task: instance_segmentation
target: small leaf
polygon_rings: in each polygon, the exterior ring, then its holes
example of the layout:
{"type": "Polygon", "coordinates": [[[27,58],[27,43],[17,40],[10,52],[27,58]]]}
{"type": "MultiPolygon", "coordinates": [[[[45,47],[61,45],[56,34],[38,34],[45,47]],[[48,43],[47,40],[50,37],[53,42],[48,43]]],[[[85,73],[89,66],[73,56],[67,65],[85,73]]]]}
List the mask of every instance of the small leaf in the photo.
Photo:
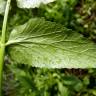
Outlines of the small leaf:
{"type": "Polygon", "coordinates": [[[38,7],[42,4],[47,4],[56,0],[17,0],[17,6],[20,8],[33,8],[38,7]]]}
{"type": "Polygon", "coordinates": [[[72,75],[68,75],[70,76],[65,76],[63,77],[63,81],[64,85],[72,85],[73,86],[80,82],[80,80],[76,77],[72,75]]]}
{"type": "Polygon", "coordinates": [[[67,87],[66,87],[60,82],[59,81],[58,86],[59,90],[61,94],[59,95],[62,96],[70,96],[69,93],[70,93],[67,87]]]}
{"type": "Polygon", "coordinates": [[[45,21],[44,19],[35,19],[37,18],[29,20],[26,24],[16,27],[11,33],[8,42],[6,43],[7,49],[12,60],[16,62],[16,63],[27,64],[37,67],[57,68],[96,68],[96,45],[92,42],[83,37],[82,35],[76,32],[74,32],[71,30],[69,30],[63,26],[59,24],[54,23],[49,21],[45,21]]]}
{"type": "Polygon", "coordinates": [[[64,85],[70,86],[69,87],[69,88],[73,87],[71,88],[76,91],[80,91],[83,87],[83,85],[81,81],[82,80],[79,80],[76,76],[70,75],[69,76],[65,76],[63,77],[63,81],[64,85]]]}
{"type": "Polygon", "coordinates": [[[6,5],[6,1],[2,0],[0,0],[0,14],[4,14],[5,9],[6,5]]]}

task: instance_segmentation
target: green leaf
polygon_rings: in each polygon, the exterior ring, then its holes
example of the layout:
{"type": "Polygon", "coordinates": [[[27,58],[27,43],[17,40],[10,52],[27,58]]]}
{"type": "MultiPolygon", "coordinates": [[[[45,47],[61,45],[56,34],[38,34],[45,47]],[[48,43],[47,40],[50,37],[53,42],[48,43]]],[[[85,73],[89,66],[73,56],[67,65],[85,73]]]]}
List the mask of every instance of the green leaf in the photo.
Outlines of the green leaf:
{"type": "Polygon", "coordinates": [[[56,0],[17,0],[17,6],[20,8],[33,8],[38,7],[42,4],[47,4],[56,0]]]}
{"type": "Polygon", "coordinates": [[[0,14],[4,14],[5,9],[6,5],[6,1],[2,0],[0,0],[0,14]]]}
{"type": "Polygon", "coordinates": [[[72,75],[68,75],[70,76],[64,76],[63,79],[63,84],[69,87],[71,90],[79,91],[84,87],[80,79],[79,80],[76,76],[72,75]],[[72,88],[73,89],[71,89],[71,88],[72,88]]]}
{"type": "Polygon", "coordinates": [[[59,90],[61,94],[58,96],[70,96],[69,93],[70,93],[67,87],[66,87],[60,82],[59,81],[58,86],[59,90]]]}
{"type": "Polygon", "coordinates": [[[45,21],[44,19],[35,19],[37,18],[29,20],[26,24],[17,27],[12,31],[10,35],[9,40],[6,44],[7,48],[5,49],[7,49],[12,60],[16,62],[16,63],[27,64],[37,67],[57,68],[96,68],[96,45],[92,42],[83,37],[82,35],[76,32],[74,32],[71,30],[69,30],[63,26],[49,21],[45,21]]]}
{"type": "Polygon", "coordinates": [[[70,76],[65,76],[63,77],[63,81],[64,85],[69,85],[74,86],[78,84],[79,82],[80,84],[80,80],[76,77],[72,75],[68,75],[70,76]]]}

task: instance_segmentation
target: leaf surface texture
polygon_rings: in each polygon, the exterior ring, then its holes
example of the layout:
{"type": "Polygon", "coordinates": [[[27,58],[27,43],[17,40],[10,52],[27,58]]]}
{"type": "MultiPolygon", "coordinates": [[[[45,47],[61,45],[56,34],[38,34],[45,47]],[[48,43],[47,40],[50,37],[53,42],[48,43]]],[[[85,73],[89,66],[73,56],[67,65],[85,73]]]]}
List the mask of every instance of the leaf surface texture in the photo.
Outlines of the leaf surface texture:
{"type": "Polygon", "coordinates": [[[33,8],[38,7],[42,4],[47,4],[56,0],[17,0],[17,4],[19,8],[33,8]]]}
{"type": "Polygon", "coordinates": [[[4,14],[5,9],[6,5],[6,1],[4,0],[0,0],[0,14],[4,14]]]}
{"type": "Polygon", "coordinates": [[[55,68],[96,68],[96,47],[95,43],[94,43],[89,40],[88,40],[85,38],[80,34],[71,30],[70,30],[59,24],[54,23],[49,21],[45,21],[44,19],[40,19],[36,18],[30,20],[26,23],[23,25],[16,27],[11,33],[8,41],[6,44],[9,54],[9,55],[13,61],[17,62],[15,63],[27,64],[31,65],[34,67],[38,67],[55,68]]]}

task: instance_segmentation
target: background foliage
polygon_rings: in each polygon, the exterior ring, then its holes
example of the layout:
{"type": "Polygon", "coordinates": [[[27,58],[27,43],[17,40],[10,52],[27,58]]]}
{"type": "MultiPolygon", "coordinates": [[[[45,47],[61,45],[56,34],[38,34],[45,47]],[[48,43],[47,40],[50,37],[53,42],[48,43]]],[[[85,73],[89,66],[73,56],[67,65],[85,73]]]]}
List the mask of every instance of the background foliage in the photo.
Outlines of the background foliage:
{"type": "MultiPolygon", "coordinates": [[[[5,66],[4,70],[5,72],[4,77],[5,81],[4,82],[4,88],[3,86],[4,92],[4,96],[96,96],[96,69],[49,69],[30,68],[30,67],[23,65],[21,65],[11,64],[11,66],[8,65],[10,65],[10,61],[6,56],[5,61],[5,66]]],[[[17,25],[25,23],[29,18],[36,17],[43,17],[47,20],[52,21],[56,21],[54,22],[60,23],[71,29],[76,30],[74,31],[79,32],[85,36],[85,37],[90,39],[94,41],[95,43],[96,39],[96,13],[96,1],[94,0],[58,0],[55,2],[47,5],[43,5],[38,9],[39,8],[31,9],[21,9],[17,7],[15,1],[13,0],[12,2],[11,11],[9,15],[9,18],[7,31],[9,32],[11,31],[13,27],[17,26],[17,25]]],[[[1,30],[3,17],[4,16],[0,15],[0,32],[1,30]]]]}

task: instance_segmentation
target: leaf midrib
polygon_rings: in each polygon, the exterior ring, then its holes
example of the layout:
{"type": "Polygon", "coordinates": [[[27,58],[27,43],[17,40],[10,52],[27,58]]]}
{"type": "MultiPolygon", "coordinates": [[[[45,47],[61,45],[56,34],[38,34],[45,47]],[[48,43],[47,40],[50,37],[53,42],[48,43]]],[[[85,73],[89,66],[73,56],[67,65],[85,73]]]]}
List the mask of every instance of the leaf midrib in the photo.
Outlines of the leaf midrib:
{"type": "MultiPolygon", "coordinates": [[[[54,43],[48,44],[41,43],[29,42],[22,42],[24,45],[24,43],[30,43],[28,44],[32,43],[38,45],[36,44],[40,45],[44,45],[51,46],[55,48],[61,49],[62,50],[71,52],[79,54],[81,54],[92,57],[92,58],[96,58],[96,56],[89,55],[82,52],[86,52],[85,51],[81,52],[77,52],[77,51],[70,50],[70,48],[67,49],[59,47],[52,45],[54,43]]],[[[28,47],[21,44],[20,45],[21,42],[18,42],[19,43],[14,43],[23,47],[29,48],[29,45],[28,47]]],[[[87,49],[86,51],[94,49],[96,48],[89,48],[91,49],[87,49]]],[[[72,42],[72,41],[71,40],[71,42],[72,42]]],[[[76,42],[76,41],[75,40],[75,42],[76,42]]],[[[77,41],[77,43],[78,43],[78,42],[77,41]]],[[[81,42],[81,44],[82,44],[82,43],[81,42]]],[[[14,45],[14,44],[13,43],[13,45],[14,45]]],[[[77,45],[77,47],[78,47],[78,46],[77,45]]],[[[72,49],[72,48],[71,47],[71,49],[72,49]]]]}

